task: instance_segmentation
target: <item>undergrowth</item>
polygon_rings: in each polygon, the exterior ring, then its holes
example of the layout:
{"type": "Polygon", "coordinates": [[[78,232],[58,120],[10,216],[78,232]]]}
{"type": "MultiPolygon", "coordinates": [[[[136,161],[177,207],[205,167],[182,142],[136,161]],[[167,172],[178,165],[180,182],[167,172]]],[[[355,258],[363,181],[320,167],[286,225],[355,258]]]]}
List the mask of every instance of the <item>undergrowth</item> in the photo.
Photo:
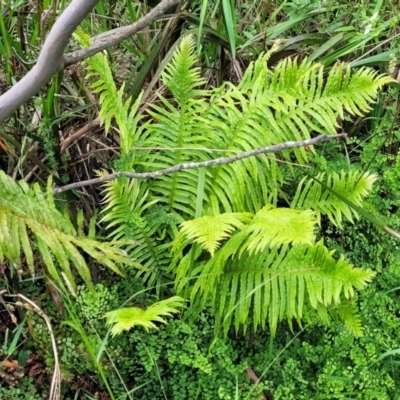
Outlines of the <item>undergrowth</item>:
{"type": "MultiPolygon", "coordinates": [[[[115,95],[105,98],[112,112],[98,105],[93,80],[101,92],[98,75],[86,80],[83,68],[76,66],[60,74],[0,128],[0,164],[6,188],[17,193],[11,204],[22,222],[12,222],[0,245],[16,258],[0,261],[0,295],[21,293],[39,305],[52,324],[61,370],[61,399],[230,400],[261,398],[269,400],[333,399],[392,400],[400,398],[399,369],[400,291],[400,242],[365,219],[334,219],[316,207],[315,237],[363,272],[370,270],[377,274],[373,281],[353,297],[352,307],[358,308],[361,336],[353,336],[335,314],[335,303],[328,306],[333,323],[325,326],[306,303],[304,309],[311,318],[282,318],[275,322],[275,337],[257,316],[257,307],[238,316],[242,325],[259,322],[257,331],[225,328],[225,336],[215,329],[221,321],[222,295],[228,301],[245,290],[246,279],[234,291],[217,289],[208,297],[204,295],[189,319],[187,309],[212,288],[209,274],[196,286],[197,274],[227,242],[213,240],[203,250],[199,230],[205,227],[200,223],[190,232],[194,217],[208,216],[209,225],[223,221],[224,211],[238,227],[250,226],[248,212],[256,213],[268,203],[288,209],[300,191],[297,185],[303,179],[345,171],[347,177],[369,171],[376,180],[362,206],[367,213],[399,232],[400,176],[398,83],[385,88],[366,116],[352,115],[352,106],[339,116],[336,102],[325,121],[307,129],[314,134],[319,129],[348,133],[348,138],[324,143],[314,154],[308,147],[288,157],[272,157],[257,165],[249,160],[247,176],[237,166],[226,168],[232,175],[221,177],[217,188],[210,183],[213,174],[189,173],[142,184],[123,178],[102,189],[95,187],[69,193],[55,201],[50,238],[61,237],[52,256],[41,242],[24,254],[35,233],[22,227],[33,209],[44,213],[46,203],[51,204],[51,184],[46,195],[41,191],[51,175],[56,185],[92,178],[100,168],[145,172],[181,162],[214,158],[201,147],[217,148],[234,131],[244,134],[232,141],[231,151],[262,146],[261,138],[280,121],[281,132],[305,133],[299,118],[310,123],[314,108],[287,123],[281,92],[264,109],[275,101],[274,111],[252,120],[252,129],[246,130],[248,103],[257,86],[242,77],[250,65],[273,47],[259,71],[271,76],[296,59],[300,68],[304,59],[324,64],[320,83],[334,75],[335,63],[340,60],[340,82],[347,79],[345,65],[350,65],[354,74],[366,65],[378,75],[386,72],[398,81],[399,31],[397,4],[391,1],[353,2],[337,0],[317,1],[195,1],[182,3],[180,18],[160,20],[95,59],[100,67],[109,64],[109,84],[115,95]],[[148,332],[140,325],[115,336],[104,315],[125,308],[142,317],[157,302],[174,297],[175,289],[190,297],[182,282],[193,284],[196,290],[191,302],[160,321],[160,313],[144,321],[158,327],[148,332]],[[193,34],[197,50],[182,57],[192,68],[192,87],[182,78],[174,86],[171,60],[179,46],[193,34]],[[134,260],[133,268],[124,268],[122,278],[100,265],[106,251],[116,260],[134,260]],[[107,228],[107,211],[102,196],[112,200],[112,191],[125,200],[115,214],[116,224],[107,228]],[[65,141],[99,115],[106,118],[106,130],[95,123],[89,132],[63,147],[65,141]],[[57,229],[67,225],[70,243],[86,243],[87,254],[79,258],[57,229]],[[172,244],[184,220],[187,228],[179,259],[171,252],[172,244]],[[174,124],[180,117],[176,104],[188,112],[177,133],[191,131],[184,143],[179,135],[174,143],[174,124]],[[195,272],[176,280],[175,271],[168,267],[173,260],[184,271],[184,260],[195,272]],[[104,246],[106,237],[130,240],[126,248],[104,246]],[[271,187],[248,183],[265,175],[272,179],[271,187]],[[207,196],[199,201],[202,178],[207,196]],[[98,263],[89,258],[95,243],[98,263]],[[22,243],[8,238],[19,231],[22,243]],[[68,274],[62,287],[58,271],[68,274]],[[124,140],[133,132],[141,140],[124,140]],[[232,210],[243,214],[235,219],[228,213],[232,210]],[[170,180],[175,197],[165,189],[170,180]],[[241,189],[237,201],[233,182],[241,189]],[[85,232],[89,232],[86,242],[78,242],[85,232]],[[150,270],[137,273],[141,263],[150,270]],[[100,219],[92,218],[103,205],[100,219]],[[35,193],[26,188],[36,181],[35,193]],[[70,269],[78,259],[80,268],[70,269]],[[162,154],[160,148],[175,149],[162,154]]],[[[55,363],[50,334],[42,315],[25,309],[13,300],[0,305],[0,399],[25,400],[47,399],[55,363]]],[[[0,94],[21,78],[31,66],[57,14],[67,5],[62,0],[36,2],[4,1],[0,10],[0,94]],[[47,23],[40,22],[49,10],[47,23]]],[[[91,17],[82,22],[82,32],[99,33],[139,19],[157,2],[99,1],[91,17]]],[[[326,110],[305,92],[291,103],[295,112],[305,98],[317,109],[317,120],[326,110]]],[[[230,255],[231,268],[247,264],[236,246],[230,255]]],[[[4,212],[0,217],[0,228],[7,226],[4,212]]],[[[356,215],[342,204],[348,215],[356,215]]],[[[78,48],[74,41],[68,51],[78,48]]],[[[7,199],[2,191],[0,204],[7,199]]]]}

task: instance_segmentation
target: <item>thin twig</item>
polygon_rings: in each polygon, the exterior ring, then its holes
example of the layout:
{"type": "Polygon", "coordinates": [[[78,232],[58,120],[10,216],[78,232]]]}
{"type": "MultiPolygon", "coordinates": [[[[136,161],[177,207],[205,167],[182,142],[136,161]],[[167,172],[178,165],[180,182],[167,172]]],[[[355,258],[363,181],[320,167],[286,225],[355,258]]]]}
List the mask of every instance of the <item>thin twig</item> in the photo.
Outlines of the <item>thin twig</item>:
{"type": "Polygon", "coordinates": [[[60,150],[61,154],[64,154],[68,147],[72,145],[72,144],[94,128],[100,126],[100,117],[98,117],[91,121],[81,128],[76,131],[72,134],[67,137],[61,144],[61,146],[60,150]]]}
{"type": "Polygon", "coordinates": [[[34,311],[45,320],[50,336],[53,350],[54,360],[54,369],[50,391],[49,400],[59,400],[61,397],[60,389],[61,379],[61,373],[59,364],[57,347],[51,323],[49,318],[38,305],[20,293],[15,295],[7,295],[13,297],[17,296],[24,302],[16,302],[16,304],[30,310],[34,311]]]}
{"type": "Polygon", "coordinates": [[[152,172],[138,173],[123,171],[114,173],[101,177],[79,182],[76,182],[65,186],[53,189],[53,194],[57,194],[82,187],[103,183],[124,176],[129,178],[142,179],[150,179],[180,171],[190,169],[194,169],[206,167],[212,167],[217,165],[228,164],[247,158],[263,154],[280,152],[284,150],[289,149],[313,145],[334,139],[347,137],[347,133],[343,133],[339,134],[333,135],[324,134],[316,137],[316,138],[299,141],[291,141],[267,147],[259,148],[254,150],[243,152],[233,156],[227,157],[222,157],[208,161],[183,163],[164,169],[152,172]]]}

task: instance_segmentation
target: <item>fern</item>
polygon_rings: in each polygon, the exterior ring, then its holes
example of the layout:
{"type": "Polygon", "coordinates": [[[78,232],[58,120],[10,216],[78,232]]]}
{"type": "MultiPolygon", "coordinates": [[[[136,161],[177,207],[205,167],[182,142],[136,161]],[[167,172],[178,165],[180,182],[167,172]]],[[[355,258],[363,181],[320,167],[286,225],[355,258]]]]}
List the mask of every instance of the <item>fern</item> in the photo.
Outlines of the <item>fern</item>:
{"type": "MultiPolygon", "coordinates": [[[[146,146],[164,149],[162,153],[155,156],[151,161],[152,168],[159,169],[189,161],[209,160],[209,156],[203,151],[208,146],[213,146],[212,138],[205,131],[203,123],[199,119],[199,115],[205,111],[207,104],[206,100],[209,95],[209,91],[197,89],[206,82],[200,76],[200,69],[195,67],[196,59],[194,55],[194,44],[193,39],[189,36],[182,40],[181,46],[175,54],[173,59],[162,76],[163,82],[173,95],[173,102],[160,95],[161,107],[153,104],[149,113],[157,122],[148,122],[142,129],[147,134],[146,146]]],[[[158,200],[166,205],[169,212],[174,211],[181,215],[193,216],[197,189],[198,171],[191,170],[173,174],[151,183],[150,188],[158,200]]]]}
{"type": "MultiPolygon", "coordinates": [[[[160,225],[151,223],[146,218],[146,211],[157,202],[155,200],[146,202],[148,198],[148,190],[140,181],[124,179],[107,182],[104,186],[104,191],[106,207],[104,208],[102,222],[108,222],[106,227],[109,231],[109,237],[115,240],[122,238],[126,239],[132,243],[125,248],[128,253],[137,264],[143,266],[146,274],[139,273],[148,284],[152,284],[164,266],[170,262],[165,246],[160,246],[155,239],[154,235],[160,225]]],[[[95,78],[91,86],[94,92],[99,94],[99,101],[101,105],[100,116],[107,132],[114,117],[118,125],[120,134],[121,158],[116,162],[120,170],[131,170],[135,167],[139,167],[144,157],[147,161],[148,151],[137,152],[132,150],[138,143],[141,130],[138,125],[142,117],[137,115],[137,110],[141,100],[141,94],[131,107],[131,99],[123,100],[124,86],[117,90],[108,62],[105,56],[101,54],[97,54],[85,61],[88,70],[87,79],[95,78]]],[[[80,30],[76,36],[82,46],[88,45],[88,37],[80,30]]],[[[106,172],[99,172],[99,176],[104,176],[106,172]]]]}
{"type": "MultiPolygon", "coordinates": [[[[164,245],[159,245],[154,237],[160,224],[154,221],[149,221],[146,217],[146,211],[156,203],[156,200],[148,201],[148,192],[144,192],[143,185],[140,185],[139,181],[123,178],[118,180],[107,182],[103,191],[105,207],[103,211],[104,215],[101,222],[107,222],[106,229],[110,232],[109,237],[115,240],[121,239],[130,240],[131,244],[126,247],[126,250],[135,262],[143,266],[146,271],[143,277],[143,273],[139,273],[148,284],[152,284],[160,272],[169,264],[170,259],[164,245]]],[[[106,176],[105,172],[100,173],[100,176],[106,176]]]]}
{"type": "Polygon", "coordinates": [[[248,239],[243,243],[242,248],[250,252],[257,251],[266,247],[271,247],[278,245],[293,243],[305,243],[312,244],[314,241],[314,232],[316,221],[313,211],[304,211],[282,208],[275,208],[271,205],[267,205],[254,215],[250,213],[227,213],[214,216],[206,216],[184,222],[180,225],[181,229],[175,240],[173,250],[176,251],[184,247],[187,243],[187,239],[192,240],[199,244],[201,248],[207,251],[213,256],[216,250],[224,239],[230,238],[231,235],[237,228],[244,232],[248,239]]]}
{"type": "Polygon", "coordinates": [[[284,208],[275,208],[271,205],[267,205],[256,214],[251,223],[247,231],[249,236],[247,241],[244,246],[251,254],[254,250],[256,252],[267,247],[272,247],[277,245],[304,243],[312,244],[315,238],[314,233],[316,220],[313,212],[309,210],[303,211],[284,208]]]}
{"type": "Polygon", "coordinates": [[[111,330],[112,336],[115,336],[126,330],[128,330],[135,326],[143,326],[148,332],[150,328],[157,329],[157,327],[154,322],[167,323],[161,316],[170,316],[174,313],[178,313],[180,311],[177,309],[183,307],[184,303],[184,299],[178,296],[174,296],[174,297],[155,303],[145,309],[143,309],[136,307],[124,308],[106,313],[106,325],[114,325],[111,330]]]}
{"type": "MultiPolygon", "coordinates": [[[[374,97],[381,86],[390,81],[388,77],[379,76],[366,68],[352,76],[349,69],[342,66],[331,69],[326,80],[323,65],[286,60],[277,65],[273,71],[265,67],[272,50],[250,65],[239,85],[226,84],[221,88],[206,90],[198,89],[204,82],[195,63],[193,40],[188,36],[183,41],[163,76],[163,82],[174,96],[172,100],[160,95],[161,106],[152,105],[149,113],[152,119],[137,129],[137,120],[132,126],[130,120],[137,118],[132,114],[118,120],[122,144],[126,125],[135,138],[135,142],[160,151],[143,153],[140,165],[151,170],[160,169],[188,161],[204,161],[213,158],[213,153],[205,150],[210,146],[220,156],[267,146],[287,140],[297,140],[311,137],[311,131],[335,133],[337,125],[336,119],[345,112],[360,114],[369,110],[368,102],[374,97]]],[[[210,207],[212,195],[217,199],[222,212],[256,212],[265,204],[261,199],[276,201],[279,187],[284,180],[275,155],[247,159],[230,165],[222,165],[206,172],[204,208],[210,207]]],[[[192,170],[178,172],[146,184],[152,196],[167,206],[167,211],[184,218],[194,218],[194,207],[197,194],[198,171],[192,170]]],[[[115,90],[99,83],[99,94],[105,98],[115,98],[115,90]]],[[[301,148],[294,150],[298,163],[307,162],[307,152],[301,148]]],[[[109,73],[97,68],[100,79],[108,82],[109,73]]],[[[117,98],[118,110],[107,110],[106,115],[126,107],[117,98]]],[[[290,161],[289,152],[282,155],[290,161]]]]}
{"type": "MultiPolygon", "coordinates": [[[[359,335],[361,328],[353,300],[356,290],[362,289],[374,274],[354,267],[342,257],[335,259],[321,241],[315,243],[315,236],[322,213],[339,227],[344,217],[353,222],[357,214],[342,200],[334,196],[334,191],[359,206],[375,180],[375,175],[337,174],[319,176],[326,188],[306,178],[300,182],[290,208],[277,208],[278,195],[285,180],[279,165],[279,160],[306,164],[310,154],[303,148],[278,155],[260,156],[206,170],[202,210],[197,205],[199,173],[195,170],[181,171],[150,182],[119,181],[105,185],[105,208],[103,220],[116,238],[128,237],[139,242],[135,255],[137,261],[150,268],[166,265],[162,257],[174,237],[174,255],[169,270],[174,273],[177,292],[190,294],[193,307],[200,308],[210,301],[214,305],[219,323],[226,333],[231,325],[246,328],[251,320],[255,329],[268,323],[273,333],[281,320],[301,320],[314,313],[326,322],[329,314],[342,319],[350,330],[359,335]],[[182,224],[178,236],[173,226],[161,229],[157,224],[149,223],[147,202],[155,202],[182,224]],[[157,246],[156,236],[164,237],[164,246],[157,246]],[[196,214],[204,217],[191,220],[196,214]]],[[[108,82],[95,84],[103,104],[105,121],[114,113],[121,132],[121,144],[128,126],[133,139],[125,143],[137,143],[153,151],[143,151],[140,159],[134,151],[130,169],[141,168],[150,171],[169,167],[184,162],[195,162],[283,142],[311,138],[314,133],[336,134],[337,119],[345,114],[360,115],[368,111],[380,88],[392,79],[365,68],[353,73],[348,66],[338,65],[327,72],[323,65],[286,59],[271,69],[266,66],[273,49],[249,65],[239,85],[226,83],[222,87],[206,90],[196,63],[193,40],[189,36],[184,39],[161,79],[172,96],[159,95],[159,104],[150,106],[146,122],[139,126],[137,116],[127,110],[120,94],[113,88],[105,67],[91,66],[91,76],[108,82]],[[115,96],[117,107],[106,101],[107,96],[115,96]]],[[[122,157],[131,157],[122,149],[122,157]]]]}
{"type": "Polygon", "coordinates": [[[338,306],[334,307],[330,310],[330,314],[334,320],[342,320],[349,331],[354,333],[356,337],[362,335],[362,325],[360,315],[359,315],[355,299],[343,299],[338,306]]]}
{"type": "Polygon", "coordinates": [[[3,262],[4,257],[20,266],[22,265],[22,253],[25,257],[25,261],[31,272],[35,273],[35,263],[34,250],[36,248],[51,278],[62,284],[61,275],[65,279],[68,286],[75,290],[75,281],[71,264],[74,265],[79,274],[88,286],[92,286],[90,272],[85,260],[80,251],[82,250],[101,264],[105,265],[122,276],[119,264],[124,264],[138,267],[138,265],[121,251],[117,242],[113,243],[100,242],[89,237],[79,237],[69,218],[56,208],[51,190],[51,180],[49,180],[47,192],[43,193],[36,183],[31,189],[24,181],[16,182],[0,170],[0,191],[2,195],[0,199],[0,261],[3,262]],[[34,248],[32,246],[31,235],[34,241],[34,248]]]}
{"type": "MultiPolygon", "coordinates": [[[[135,134],[138,130],[138,124],[142,117],[136,113],[141,99],[141,94],[136,100],[132,107],[130,98],[124,101],[123,97],[124,93],[124,84],[118,91],[115,84],[112,73],[105,55],[100,52],[84,61],[89,72],[86,77],[87,79],[94,78],[94,82],[90,85],[94,93],[99,93],[99,102],[101,106],[100,113],[100,118],[105,127],[105,131],[108,132],[113,118],[115,118],[120,130],[120,136],[121,154],[125,157],[132,153],[130,149],[136,145],[137,138],[135,134]],[[101,79],[97,78],[101,75],[101,79]]],[[[81,46],[85,47],[89,45],[89,36],[84,33],[82,29],[78,29],[74,36],[77,39],[81,46]]],[[[128,160],[132,162],[125,162],[122,169],[130,169],[134,160],[128,160]]]]}
{"type": "MultiPolygon", "coordinates": [[[[152,168],[159,169],[187,161],[202,161],[213,157],[212,152],[201,151],[206,146],[212,146],[219,156],[271,145],[290,140],[309,139],[312,132],[336,134],[337,118],[345,113],[360,114],[369,110],[369,103],[381,86],[389,82],[391,78],[380,76],[368,69],[363,69],[352,76],[349,67],[337,66],[330,71],[326,80],[324,66],[317,64],[311,65],[305,61],[299,64],[296,60],[285,60],[271,70],[266,67],[271,52],[261,56],[256,62],[250,65],[238,86],[228,83],[217,89],[199,91],[197,87],[201,84],[200,71],[195,66],[191,39],[183,40],[180,49],[175,55],[167,72],[162,79],[175,98],[171,100],[159,95],[162,107],[152,106],[151,115],[158,123],[147,122],[141,134],[146,133],[146,146],[165,149],[163,153],[153,157],[149,163],[152,168]]],[[[229,165],[223,165],[207,171],[204,197],[205,207],[210,206],[212,194],[216,196],[223,212],[258,211],[264,204],[261,199],[277,199],[279,186],[284,182],[276,154],[251,158],[229,165]]],[[[197,184],[197,171],[183,171],[151,184],[151,189],[155,196],[177,213],[194,217],[194,201],[197,184]]],[[[304,148],[294,150],[298,163],[307,163],[308,155],[304,148]]],[[[282,155],[289,161],[291,153],[287,152],[282,155]]]]}
{"type": "MultiPolygon", "coordinates": [[[[375,273],[355,268],[342,257],[336,261],[328,250],[323,245],[322,241],[315,243],[314,231],[317,221],[313,212],[277,208],[266,206],[255,215],[247,226],[238,220],[235,214],[228,214],[201,218],[183,223],[182,228],[176,240],[182,245],[187,245],[186,239],[194,240],[207,250],[214,249],[231,233],[231,237],[221,247],[209,261],[197,264],[197,268],[189,275],[189,255],[185,256],[176,271],[177,290],[181,290],[188,285],[180,285],[180,281],[194,280],[191,295],[192,302],[203,307],[210,298],[217,311],[218,324],[222,324],[226,334],[232,322],[238,330],[242,325],[246,328],[251,315],[254,329],[268,321],[271,330],[274,334],[278,323],[286,318],[290,324],[293,318],[301,322],[305,308],[309,306],[320,314],[330,306],[341,304],[341,299],[350,300],[355,294],[355,289],[362,289],[375,273]],[[241,230],[234,231],[235,225],[241,230]]],[[[361,332],[358,315],[354,312],[350,314],[343,309],[337,314],[342,317],[347,327],[357,334],[361,332]]],[[[175,250],[180,249],[179,245],[175,244],[175,250]]]]}
{"type": "Polygon", "coordinates": [[[216,250],[220,245],[223,240],[230,237],[230,233],[237,228],[246,228],[242,221],[248,220],[251,215],[250,213],[235,213],[229,214],[227,213],[215,216],[205,216],[197,219],[184,222],[181,225],[181,230],[175,241],[175,249],[178,247],[183,238],[192,239],[199,244],[213,256],[216,250]]]}
{"type": "MultiPolygon", "coordinates": [[[[321,306],[325,308],[335,304],[339,304],[342,293],[348,299],[354,296],[356,289],[362,289],[374,276],[374,272],[353,268],[342,256],[337,262],[330,253],[320,242],[312,246],[302,245],[267,248],[254,254],[245,251],[240,257],[228,257],[223,248],[204,266],[192,292],[192,301],[204,303],[210,298],[217,312],[218,323],[222,325],[226,334],[232,322],[238,331],[239,327],[246,328],[252,318],[254,329],[268,321],[271,332],[275,333],[278,322],[285,319],[290,323],[293,318],[301,322],[306,305],[316,309],[321,306]],[[213,279],[218,270],[218,279],[213,279]]],[[[347,318],[347,327],[354,327],[347,318]]],[[[353,329],[354,333],[359,334],[359,329],[353,329]]]]}
{"type": "Polygon", "coordinates": [[[305,209],[309,208],[315,210],[320,224],[321,214],[327,215],[331,222],[341,228],[343,214],[349,221],[353,222],[353,217],[358,218],[358,214],[348,204],[341,200],[333,193],[337,193],[346,198],[357,206],[361,206],[363,198],[371,191],[373,183],[377,180],[376,174],[365,173],[361,175],[357,172],[353,172],[345,173],[343,170],[340,174],[336,173],[329,175],[321,174],[317,175],[316,180],[310,179],[306,177],[301,180],[299,184],[294,198],[291,204],[293,208],[305,209]],[[321,181],[328,187],[325,188],[317,181],[321,181]]]}

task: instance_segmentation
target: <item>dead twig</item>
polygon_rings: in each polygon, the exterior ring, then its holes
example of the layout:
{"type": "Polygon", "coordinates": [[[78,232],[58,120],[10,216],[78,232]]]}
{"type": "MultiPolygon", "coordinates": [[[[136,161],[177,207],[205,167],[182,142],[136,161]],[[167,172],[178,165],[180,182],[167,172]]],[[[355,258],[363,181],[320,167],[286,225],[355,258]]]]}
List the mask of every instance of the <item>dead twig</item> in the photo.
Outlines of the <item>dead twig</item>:
{"type": "Polygon", "coordinates": [[[7,296],[15,297],[19,297],[22,301],[18,301],[15,303],[16,305],[35,312],[44,319],[48,329],[50,336],[53,350],[54,360],[54,370],[50,389],[49,400],[57,400],[61,399],[61,394],[60,390],[61,384],[61,374],[59,362],[58,358],[58,354],[56,342],[49,317],[45,314],[41,308],[31,300],[21,294],[11,295],[11,294],[7,296]]]}
{"type": "Polygon", "coordinates": [[[150,179],[180,171],[190,169],[194,169],[232,163],[246,158],[269,153],[276,153],[284,150],[289,149],[313,145],[333,139],[348,137],[346,133],[342,133],[340,134],[332,135],[324,134],[316,137],[316,138],[293,142],[292,141],[244,152],[228,157],[222,157],[208,161],[183,163],[164,169],[152,172],[138,173],[123,171],[110,174],[102,177],[74,183],[61,187],[53,189],[53,194],[57,194],[82,187],[99,184],[125,176],[129,178],[142,179],[150,179]]]}

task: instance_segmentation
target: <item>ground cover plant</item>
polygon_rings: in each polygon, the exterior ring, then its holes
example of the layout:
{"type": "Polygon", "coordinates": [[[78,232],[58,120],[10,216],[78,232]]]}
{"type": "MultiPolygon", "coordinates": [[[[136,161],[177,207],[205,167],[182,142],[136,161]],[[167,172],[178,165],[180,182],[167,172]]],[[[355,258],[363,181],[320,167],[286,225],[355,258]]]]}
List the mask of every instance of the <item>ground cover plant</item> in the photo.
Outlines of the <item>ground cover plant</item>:
{"type": "Polygon", "coordinates": [[[354,4],[350,14],[347,3],[339,0],[247,3],[243,1],[134,2],[129,0],[81,2],[67,2],[7,2],[0,11],[1,92],[0,251],[1,266],[0,303],[0,395],[6,399],[218,399],[395,399],[398,395],[398,291],[399,271],[397,72],[397,17],[395,3],[377,1],[354,4]],[[60,22],[70,14],[74,21],[66,30],[60,22]],[[47,67],[47,56],[59,61],[47,67]],[[41,79],[31,79],[39,67],[41,79]]]}

